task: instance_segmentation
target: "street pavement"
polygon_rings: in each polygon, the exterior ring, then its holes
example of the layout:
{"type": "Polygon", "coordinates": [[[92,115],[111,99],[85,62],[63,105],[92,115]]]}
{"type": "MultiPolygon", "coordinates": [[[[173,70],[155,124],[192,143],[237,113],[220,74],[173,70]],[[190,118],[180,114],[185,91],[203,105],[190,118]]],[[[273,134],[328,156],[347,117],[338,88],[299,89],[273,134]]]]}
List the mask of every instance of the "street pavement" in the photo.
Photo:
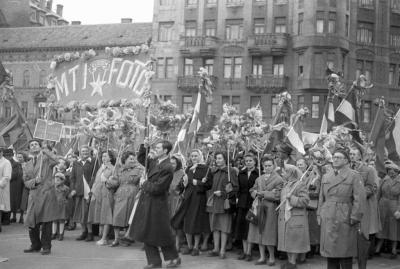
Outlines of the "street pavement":
{"type": "MultiPolygon", "coordinates": [[[[9,226],[3,226],[3,231],[0,235],[0,262],[4,258],[8,258],[8,261],[0,263],[0,269],[68,269],[72,268],[77,269],[86,269],[90,268],[101,269],[131,269],[142,268],[146,265],[145,254],[141,249],[141,244],[137,243],[129,247],[117,247],[113,248],[106,246],[96,246],[94,242],[89,243],[85,242],[75,241],[75,237],[79,236],[80,230],[70,231],[66,231],[64,241],[53,241],[52,254],[48,256],[43,256],[37,253],[31,254],[24,254],[22,250],[30,246],[27,230],[22,224],[13,224],[9,226]]],[[[187,256],[182,256],[182,264],[181,268],[200,269],[200,268],[217,269],[280,268],[280,260],[275,267],[261,266],[256,266],[252,263],[236,260],[237,256],[235,252],[228,252],[227,259],[211,258],[207,257],[203,254],[197,257],[187,256]]],[[[400,269],[400,257],[396,261],[381,257],[370,260],[367,267],[373,269],[377,268],[400,269]]],[[[326,261],[322,258],[318,257],[309,261],[305,264],[298,266],[301,269],[319,269],[326,268],[326,261]]],[[[353,268],[358,268],[355,264],[353,268]]]]}

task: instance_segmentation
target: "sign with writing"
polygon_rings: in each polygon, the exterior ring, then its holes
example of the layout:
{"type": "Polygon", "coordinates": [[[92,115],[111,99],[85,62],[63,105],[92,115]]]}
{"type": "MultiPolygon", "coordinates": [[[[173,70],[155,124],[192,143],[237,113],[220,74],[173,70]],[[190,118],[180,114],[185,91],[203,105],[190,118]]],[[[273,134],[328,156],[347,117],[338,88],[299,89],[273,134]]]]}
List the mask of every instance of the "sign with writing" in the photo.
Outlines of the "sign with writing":
{"type": "Polygon", "coordinates": [[[39,139],[51,141],[58,142],[60,141],[63,128],[64,125],[61,123],[39,119],[38,119],[36,124],[34,133],[33,137],[39,139]]]}
{"type": "Polygon", "coordinates": [[[142,96],[144,83],[149,79],[149,71],[145,65],[149,57],[143,54],[132,56],[119,57],[105,56],[97,56],[87,60],[80,59],[76,61],[64,62],[58,65],[55,69],[53,73],[55,92],[57,101],[62,104],[66,104],[71,101],[86,102],[90,104],[96,104],[101,100],[109,100],[130,99],[142,96]]]}

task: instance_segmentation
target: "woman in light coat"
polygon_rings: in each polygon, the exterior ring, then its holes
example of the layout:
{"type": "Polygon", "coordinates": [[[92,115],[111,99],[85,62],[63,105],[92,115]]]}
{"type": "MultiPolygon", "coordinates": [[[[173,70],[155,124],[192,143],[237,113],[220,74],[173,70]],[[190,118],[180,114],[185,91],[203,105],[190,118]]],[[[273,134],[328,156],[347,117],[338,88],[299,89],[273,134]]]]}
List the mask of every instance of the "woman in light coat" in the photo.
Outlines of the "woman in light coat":
{"type": "Polygon", "coordinates": [[[296,268],[296,261],[298,254],[308,252],[310,249],[310,243],[308,221],[307,206],[309,202],[309,197],[306,183],[302,177],[302,173],[296,166],[285,164],[283,171],[283,178],[286,183],[281,192],[281,202],[279,210],[278,225],[278,250],[280,251],[287,252],[288,258],[288,263],[284,267],[288,269],[292,268],[296,268]]]}
{"type": "Polygon", "coordinates": [[[3,157],[3,153],[4,149],[0,147],[0,233],[1,231],[1,226],[2,212],[9,212],[10,210],[10,182],[12,170],[12,167],[10,161],[3,157]]]}
{"type": "Polygon", "coordinates": [[[283,179],[275,172],[274,160],[270,158],[263,158],[262,163],[265,174],[264,174],[257,178],[254,185],[250,190],[252,197],[260,204],[257,208],[257,217],[258,221],[257,225],[250,223],[249,228],[248,236],[247,240],[249,244],[249,249],[251,249],[251,244],[259,244],[260,258],[256,263],[256,265],[267,264],[265,253],[265,246],[267,246],[269,257],[268,266],[274,266],[275,262],[275,246],[277,245],[278,233],[276,208],[279,203],[280,193],[284,183],[283,179]]]}

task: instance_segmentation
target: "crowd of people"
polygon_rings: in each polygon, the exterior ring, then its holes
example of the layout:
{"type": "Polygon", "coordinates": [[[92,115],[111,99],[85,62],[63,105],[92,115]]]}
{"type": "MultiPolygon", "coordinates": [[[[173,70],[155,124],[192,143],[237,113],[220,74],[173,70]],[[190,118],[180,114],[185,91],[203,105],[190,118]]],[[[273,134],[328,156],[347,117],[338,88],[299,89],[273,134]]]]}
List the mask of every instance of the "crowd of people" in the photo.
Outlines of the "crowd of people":
{"type": "Polygon", "coordinates": [[[226,253],[235,246],[240,250],[236,259],[261,265],[275,266],[277,259],[287,259],[280,267],[289,269],[295,268],[317,254],[327,258],[327,268],[351,268],[354,260],[358,261],[359,268],[366,268],[367,259],[388,250],[390,258],[395,259],[397,255],[397,243],[400,239],[400,167],[390,160],[385,163],[386,173],[377,173],[373,156],[367,156],[361,146],[342,147],[330,152],[325,149],[307,147],[305,156],[295,155],[291,147],[284,143],[278,144],[273,152],[261,156],[253,152],[237,152],[235,156],[226,152],[214,152],[205,158],[202,149],[189,150],[187,159],[181,154],[171,154],[172,146],[168,141],[156,143],[151,148],[146,141],[138,151],[114,152],[110,150],[95,152],[88,146],[81,147],[79,151],[64,158],[59,156],[39,140],[31,140],[29,144],[29,154],[17,153],[15,157],[13,150],[0,149],[0,216],[4,225],[10,222],[24,222],[29,229],[31,245],[24,253],[40,252],[44,255],[51,254],[51,240],[64,240],[64,230],[74,230],[78,223],[83,232],[75,239],[92,243],[98,235],[97,245],[114,247],[129,245],[135,241],[144,243],[148,264],[145,269],[158,268],[162,264],[159,252],[159,246],[170,269],[182,264],[179,254],[196,256],[204,255],[226,259],[226,253]],[[259,255],[254,252],[257,244],[259,255]]]}

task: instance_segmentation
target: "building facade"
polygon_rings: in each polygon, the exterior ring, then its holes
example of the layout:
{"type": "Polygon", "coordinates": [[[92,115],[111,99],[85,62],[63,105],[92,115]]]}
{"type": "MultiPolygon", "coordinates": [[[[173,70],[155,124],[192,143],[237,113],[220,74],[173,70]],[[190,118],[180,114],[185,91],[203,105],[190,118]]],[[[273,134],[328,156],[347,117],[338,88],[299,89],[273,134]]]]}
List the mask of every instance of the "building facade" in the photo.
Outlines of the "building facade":
{"type": "Polygon", "coordinates": [[[157,62],[155,86],[165,99],[171,99],[181,107],[183,112],[195,105],[198,81],[197,72],[201,66],[205,66],[213,77],[216,87],[213,97],[209,100],[208,115],[212,117],[221,114],[223,103],[229,103],[241,111],[261,103],[266,120],[274,118],[278,101],[275,95],[280,92],[286,90],[291,93],[295,111],[305,105],[312,111],[306,122],[306,128],[310,131],[318,132],[324,109],[327,93],[327,83],[325,77],[325,71],[327,66],[344,72],[346,82],[351,83],[360,73],[365,74],[376,87],[366,93],[360,112],[362,127],[368,129],[373,121],[373,116],[376,109],[372,102],[376,97],[385,96],[393,110],[400,104],[399,83],[400,66],[398,61],[400,44],[400,1],[363,0],[188,0],[154,0],[153,40],[157,62]],[[380,29],[391,29],[384,32],[380,29]]]}

